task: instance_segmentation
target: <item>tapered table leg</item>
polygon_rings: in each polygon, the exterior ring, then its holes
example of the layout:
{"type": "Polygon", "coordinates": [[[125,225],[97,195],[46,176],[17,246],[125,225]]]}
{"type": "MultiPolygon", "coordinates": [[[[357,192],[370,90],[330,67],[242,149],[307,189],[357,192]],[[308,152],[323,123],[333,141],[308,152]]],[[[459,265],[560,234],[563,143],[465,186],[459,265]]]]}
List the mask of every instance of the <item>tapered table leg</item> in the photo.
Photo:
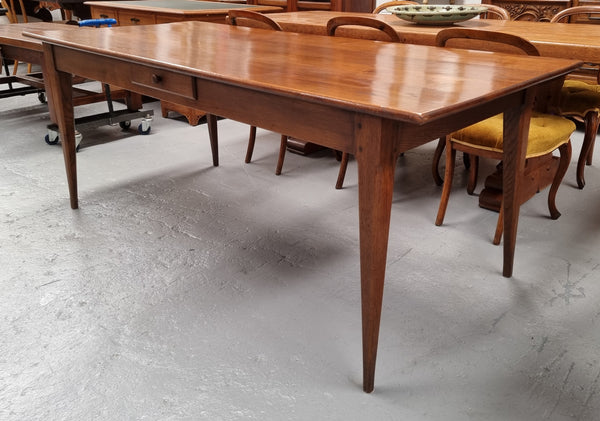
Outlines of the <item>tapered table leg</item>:
{"type": "Polygon", "coordinates": [[[357,148],[356,158],[358,165],[359,191],[360,247],[362,318],[363,340],[363,390],[369,394],[373,389],[385,273],[393,188],[394,173],[397,154],[393,146],[396,132],[394,125],[374,117],[365,117],[358,123],[356,144],[357,148]]]}
{"type": "Polygon", "coordinates": [[[54,61],[54,47],[44,43],[44,64],[45,74],[44,74],[46,89],[54,111],[55,122],[59,127],[59,131],[63,152],[67,176],[71,208],[74,209],[78,208],[77,176],[76,163],[76,153],[75,134],[72,86],[72,75],[68,73],[57,71],[54,61]]]}
{"type": "Polygon", "coordinates": [[[219,160],[218,139],[217,116],[212,114],[206,114],[207,119],[207,123],[213,161],[213,166],[219,166],[219,160]]]}
{"type": "Polygon", "coordinates": [[[503,276],[512,277],[520,205],[519,196],[520,182],[523,178],[530,118],[531,118],[533,100],[535,96],[534,90],[529,89],[521,105],[505,110],[503,128],[504,132],[503,149],[504,154],[503,165],[503,191],[504,223],[503,276]]]}

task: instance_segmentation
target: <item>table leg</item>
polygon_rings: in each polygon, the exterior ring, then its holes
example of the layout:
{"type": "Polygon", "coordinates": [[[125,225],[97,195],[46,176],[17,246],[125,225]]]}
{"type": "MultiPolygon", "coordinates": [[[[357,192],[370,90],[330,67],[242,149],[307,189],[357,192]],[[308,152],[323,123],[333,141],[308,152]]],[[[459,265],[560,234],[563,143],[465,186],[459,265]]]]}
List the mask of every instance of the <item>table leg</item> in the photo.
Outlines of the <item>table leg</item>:
{"type": "Polygon", "coordinates": [[[512,277],[520,204],[519,197],[520,184],[524,173],[528,134],[533,102],[535,95],[535,89],[529,89],[521,105],[505,110],[503,128],[504,132],[503,149],[504,154],[503,163],[503,196],[504,218],[504,245],[503,276],[512,277]]]}
{"type": "Polygon", "coordinates": [[[397,129],[395,125],[374,117],[364,117],[357,123],[356,134],[356,158],[358,166],[361,283],[363,346],[363,390],[369,394],[373,389],[385,273],[395,167],[398,154],[393,147],[397,129]]]}
{"type": "Polygon", "coordinates": [[[218,133],[217,120],[217,116],[212,114],[206,114],[208,131],[209,132],[209,136],[211,147],[213,162],[213,166],[219,166],[218,140],[218,133]]]}
{"type": "Polygon", "coordinates": [[[51,102],[55,117],[55,122],[59,127],[60,136],[63,152],[67,176],[70,199],[70,204],[72,209],[78,208],[75,135],[74,117],[72,87],[72,74],[61,72],[57,70],[54,62],[54,52],[52,46],[44,44],[45,78],[46,89],[49,93],[48,98],[51,102]]]}

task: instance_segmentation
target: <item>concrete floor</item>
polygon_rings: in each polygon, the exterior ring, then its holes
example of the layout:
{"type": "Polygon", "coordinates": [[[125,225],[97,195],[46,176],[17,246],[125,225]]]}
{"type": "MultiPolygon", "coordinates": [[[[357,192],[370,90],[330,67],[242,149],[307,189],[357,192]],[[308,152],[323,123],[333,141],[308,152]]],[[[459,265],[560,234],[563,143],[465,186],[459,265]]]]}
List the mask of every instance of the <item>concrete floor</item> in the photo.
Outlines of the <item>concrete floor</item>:
{"type": "MultiPolygon", "coordinates": [[[[0,101],[0,289],[0,420],[581,420],[600,420],[600,164],[586,168],[587,188],[575,189],[574,168],[583,133],[575,133],[573,162],[557,197],[562,218],[549,220],[544,191],[522,207],[514,278],[501,277],[502,249],[491,244],[497,214],[477,207],[477,197],[466,195],[464,170],[458,171],[444,227],[435,227],[434,221],[441,189],[433,184],[429,169],[434,143],[409,152],[398,162],[375,392],[362,393],[356,166],[351,160],[344,190],[333,190],[338,164],[327,152],[309,157],[288,154],[281,177],[274,176],[279,135],[260,130],[253,164],[243,164],[248,126],[225,119],[219,124],[221,167],[212,168],[206,126],[191,127],[179,120],[161,118],[159,107],[149,137],[107,126],[87,130],[78,157],[80,210],[70,210],[61,148],[43,143],[49,118],[46,107],[33,95],[0,101]]],[[[96,111],[100,106],[79,108],[78,115],[96,111]]]]}

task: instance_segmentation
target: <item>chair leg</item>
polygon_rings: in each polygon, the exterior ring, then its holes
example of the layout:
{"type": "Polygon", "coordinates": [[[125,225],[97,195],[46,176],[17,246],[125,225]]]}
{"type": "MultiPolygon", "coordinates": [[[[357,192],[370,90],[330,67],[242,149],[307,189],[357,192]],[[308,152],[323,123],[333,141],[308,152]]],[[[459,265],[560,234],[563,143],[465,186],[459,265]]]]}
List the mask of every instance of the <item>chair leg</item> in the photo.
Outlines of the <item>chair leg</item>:
{"type": "Polygon", "coordinates": [[[466,170],[467,168],[467,171],[470,167],[471,159],[469,154],[465,153],[463,153],[463,162],[466,170]]]}
{"type": "Polygon", "coordinates": [[[599,112],[595,114],[596,121],[593,126],[593,128],[595,124],[596,130],[594,133],[594,137],[589,149],[589,151],[587,155],[586,165],[591,166],[592,164],[593,154],[595,142],[595,136],[597,133],[599,122],[600,116],[600,112],[599,112]]]}
{"type": "Polygon", "coordinates": [[[585,165],[591,165],[594,144],[596,136],[600,123],[599,113],[595,111],[591,111],[586,114],[584,121],[585,130],[583,143],[577,165],[577,172],[576,174],[578,187],[582,190],[585,185],[585,180],[584,175],[585,165]]]}
{"type": "Polygon", "coordinates": [[[595,141],[591,144],[587,157],[586,163],[589,167],[590,166],[592,165],[593,153],[594,149],[595,141]]]}
{"type": "Polygon", "coordinates": [[[445,138],[440,138],[439,140],[432,159],[432,174],[434,181],[436,185],[441,186],[444,180],[441,177],[439,173],[439,163],[445,147],[446,146],[446,142],[445,138]]]}
{"type": "Polygon", "coordinates": [[[280,175],[282,170],[284,160],[286,152],[287,146],[288,136],[284,135],[281,135],[280,146],[278,161],[275,173],[276,175],[280,175]]]}
{"type": "Polygon", "coordinates": [[[337,181],[335,187],[337,189],[342,189],[348,163],[349,159],[349,153],[344,152],[342,155],[341,161],[339,169],[337,181]]]}
{"type": "Polygon", "coordinates": [[[556,207],[555,200],[558,189],[567,171],[570,161],[572,152],[571,143],[570,141],[559,147],[560,157],[559,165],[558,167],[549,192],[548,199],[548,205],[551,217],[554,220],[559,218],[561,214],[556,207]]]}
{"type": "Polygon", "coordinates": [[[436,218],[435,225],[439,226],[443,224],[451,190],[456,156],[456,151],[451,144],[450,138],[448,135],[445,140],[446,146],[446,164],[443,187],[438,213],[436,218]]]}
{"type": "Polygon", "coordinates": [[[479,157],[475,155],[466,155],[464,156],[469,156],[469,174],[467,188],[467,192],[469,195],[473,195],[477,184],[478,174],[479,161],[479,157]]]}
{"type": "Polygon", "coordinates": [[[504,209],[504,205],[505,204],[501,203],[496,229],[493,241],[494,246],[495,245],[499,245],[502,237],[503,231],[504,209]]]}
{"type": "Polygon", "coordinates": [[[251,126],[250,128],[249,137],[246,155],[245,159],[245,163],[250,163],[252,158],[255,143],[256,135],[256,126],[251,126]]]}

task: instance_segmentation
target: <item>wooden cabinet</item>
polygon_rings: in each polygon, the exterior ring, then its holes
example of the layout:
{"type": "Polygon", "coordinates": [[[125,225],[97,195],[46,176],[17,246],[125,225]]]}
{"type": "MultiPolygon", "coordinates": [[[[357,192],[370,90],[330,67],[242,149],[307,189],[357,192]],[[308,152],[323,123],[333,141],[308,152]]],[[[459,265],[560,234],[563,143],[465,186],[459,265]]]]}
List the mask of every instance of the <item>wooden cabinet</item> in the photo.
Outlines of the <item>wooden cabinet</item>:
{"type": "MultiPolygon", "coordinates": [[[[508,11],[512,20],[545,21],[549,21],[557,13],[567,8],[577,6],[600,6],[600,0],[482,0],[482,4],[491,4],[502,7],[508,11]]],[[[591,23],[590,20],[594,21],[597,20],[600,24],[600,14],[596,15],[592,15],[589,19],[582,17],[572,17],[571,22],[575,21],[580,22],[591,23]]]]}
{"type": "Polygon", "coordinates": [[[225,23],[225,18],[229,9],[244,8],[259,12],[279,12],[282,8],[270,6],[256,6],[226,2],[178,0],[148,0],[144,1],[129,1],[125,2],[115,1],[103,1],[85,2],[89,6],[92,18],[115,18],[119,26],[144,25],[191,20],[195,20],[225,23]]]}
{"type": "Polygon", "coordinates": [[[482,4],[491,4],[499,6],[507,10],[513,20],[544,21],[549,21],[554,15],[560,11],[573,6],[573,0],[483,0],[482,4]]]}
{"type": "Polygon", "coordinates": [[[95,7],[90,7],[91,11],[91,17],[94,19],[109,19],[109,18],[117,20],[118,16],[116,11],[115,10],[102,7],[98,7],[94,6],[95,7]]]}

